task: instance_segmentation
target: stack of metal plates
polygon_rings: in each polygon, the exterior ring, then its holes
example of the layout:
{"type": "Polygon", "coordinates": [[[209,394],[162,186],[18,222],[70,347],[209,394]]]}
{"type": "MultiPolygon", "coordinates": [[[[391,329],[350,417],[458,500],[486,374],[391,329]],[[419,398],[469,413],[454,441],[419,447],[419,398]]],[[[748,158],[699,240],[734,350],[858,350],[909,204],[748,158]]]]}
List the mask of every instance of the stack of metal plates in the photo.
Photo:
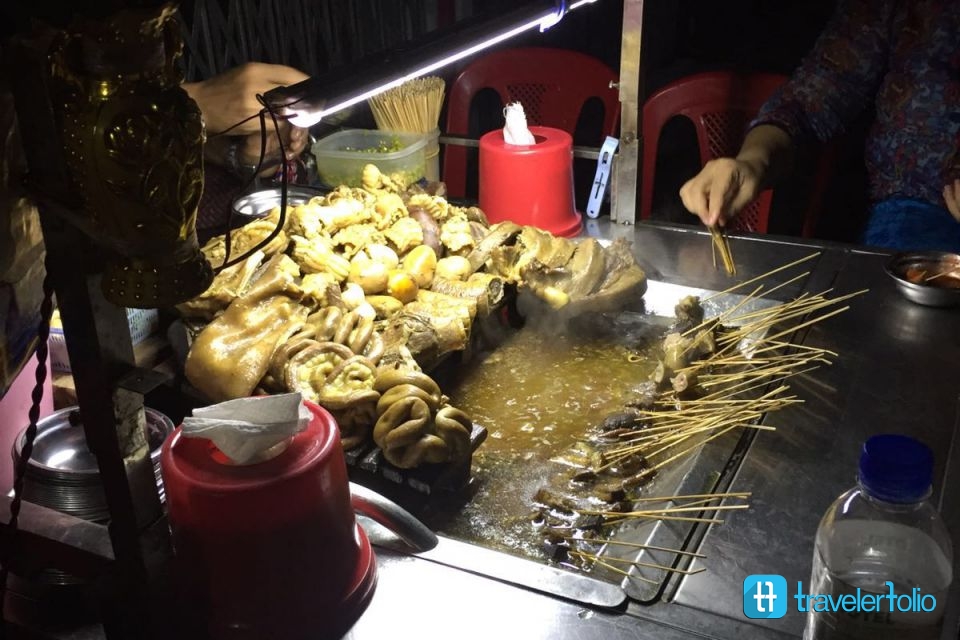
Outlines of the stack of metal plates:
{"type": "MultiPolygon", "coordinates": [[[[78,408],[72,407],[57,411],[39,422],[33,452],[24,478],[23,497],[27,501],[91,521],[104,522],[110,518],[95,456],[88,450],[78,408]]],[[[161,444],[174,429],[171,419],[159,412],[146,407],[147,430],[155,477],[162,501],[164,497],[159,461],[161,444]]],[[[24,444],[26,427],[15,440],[13,451],[14,461],[18,460],[24,444]]]]}

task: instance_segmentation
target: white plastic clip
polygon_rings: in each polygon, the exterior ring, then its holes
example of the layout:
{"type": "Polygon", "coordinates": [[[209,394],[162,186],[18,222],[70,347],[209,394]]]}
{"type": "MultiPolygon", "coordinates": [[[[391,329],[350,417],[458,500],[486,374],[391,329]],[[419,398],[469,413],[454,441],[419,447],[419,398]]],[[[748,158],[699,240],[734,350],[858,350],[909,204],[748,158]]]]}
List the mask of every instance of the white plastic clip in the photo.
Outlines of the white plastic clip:
{"type": "Polygon", "coordinates": [[[619,140],[613,137],[607,136],[600,150],[599,155],[597,169],[591,192],[586,209],[587,216],[590,218],[597,218],[606,190],[609,179],[614,154],[618,146],[619,140]]]}

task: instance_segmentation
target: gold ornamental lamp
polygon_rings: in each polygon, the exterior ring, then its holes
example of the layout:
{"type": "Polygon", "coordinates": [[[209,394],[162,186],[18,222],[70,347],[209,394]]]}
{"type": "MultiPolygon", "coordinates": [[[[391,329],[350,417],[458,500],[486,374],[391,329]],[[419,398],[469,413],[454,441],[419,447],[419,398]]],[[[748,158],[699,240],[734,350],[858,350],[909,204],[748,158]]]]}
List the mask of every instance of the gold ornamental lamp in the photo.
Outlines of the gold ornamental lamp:
{"type": "Polygon", "coordinates": [[[212,281],[212,270],[200,252],[195,231],[196,213],[202,190],[204,129],[199,108],[180,87],[183,78],[178,64],[183,50],[172,4],[158,8],[123,10],[107,20],[78,22],[55,38],[49,53],[49,93],[57,131],[63,146],[68,191],[72,201],[64,203],[77,214],[81,228],[106,252],[102,283],[105,298],[119,306],[147,308],[171,306],[202,293],[212,281]]]}

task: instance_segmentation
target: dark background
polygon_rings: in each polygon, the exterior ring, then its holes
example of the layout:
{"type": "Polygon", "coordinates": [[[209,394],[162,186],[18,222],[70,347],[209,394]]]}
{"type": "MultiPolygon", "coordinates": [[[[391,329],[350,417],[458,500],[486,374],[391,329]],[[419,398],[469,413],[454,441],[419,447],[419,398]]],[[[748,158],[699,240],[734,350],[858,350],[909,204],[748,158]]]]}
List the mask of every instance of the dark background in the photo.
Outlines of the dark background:
{"type": "MultiPolygon", "coordinates": [[[[359,67],[390,50],[419,43],[437,33],[508,11],[525,0],[186,0],[179,5],[187,44],[185,69],[188,80],[196,80],[249,60],[290,64],[318,76],[359,67]]],[[[718,69],[756,70],[789,74],[801,61],[834,9],[837,0],[647,0],[644,4],[640,93],[645,97],[672,80],[694,72],[718,69]]],[[[532,32],[500,46],[546,46],[574,49],[597,57],[618,71],[623,0],[603,0],[577,10],[544,34],[532,32]]],[[[865,209],[865,183],[862,164],[863,133],[871,115],[866,113],[843,141],[817,229],[817,237],[847,241],[854,240],[865,209]]],[[[693,224],[697,221],[683,209],[676,191],[699,167],[692,126],[680,120],[669,124],[660,143],[653,219],[693,224]]],[[[67,2],[60,0],[6,3],[0,7],[0,36],[22,28],[37,17],[61,25],[78,12],[101,13],[123,2],[67,2]]],[[[801,180],[776,190],[771,232],[797,234],[806,190],[801,180]]],[[[320,136],[340,127],[375,127],[368,109],[360,107],[318,127],[320,136]]],[[[476,136],[499,125],[499,109],[480,100],[474,108],[488,115],[475,117],[471,133],[476,136]]],[[[589,161],[577,161],[578,183],[589,183],[592,173],[589,161]]],[[[599,133],[586,131],[575,136],[576,144],[599,145],[599,133]]],[[[462,66],[449,67],[441,73],[450,82],[462,66]]],[[[812,161],[796,169],[801,176],[811,173],[812,161]]]]}
{"type": "MultiPolygon", "coordinates": [[[[809,50],[835,9],[836,0],[732,0],[720,2],[706,0],[650,1],[644,2],[644,24],[641,59],[641,93],[645,98],[673,80],[692,73],[722,69],[775,72],[789,75],[809,50]]],[[[842,241],[854,241],[866,214],[866,183],[862,152],[864,135],[872,115],[866,112],[835,147],[835,163],[816,231],[817,237],[842,241]]],[[[681,118],[669,123],[658,148],[657,177],[654,193],[653,219],[690,224],[699,223],[681,205],[677,190],[700,169],[693,126],[681,118]]],[[[597,5],[572,14],[552,30],[535,39],[540,44],[577,49],[600,58],[616,70],[620,65],[619,34],[623,2],[603,0],[597,5]]],[[[819,149],[805,148],[797,167],[798,177],[775,191],[770,232],[799,235],[807,187],[819,149]]]]}

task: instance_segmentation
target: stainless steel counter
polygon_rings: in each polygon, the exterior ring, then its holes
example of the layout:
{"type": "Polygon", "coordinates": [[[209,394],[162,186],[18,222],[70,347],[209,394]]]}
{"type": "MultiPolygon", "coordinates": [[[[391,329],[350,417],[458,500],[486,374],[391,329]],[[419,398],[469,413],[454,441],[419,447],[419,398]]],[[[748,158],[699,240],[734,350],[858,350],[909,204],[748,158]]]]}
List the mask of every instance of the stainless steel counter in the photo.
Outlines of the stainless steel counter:
{"type": "MultiPolygon", "coordinates": [[[[641,224],[635,227],[590,221],[584,233],[603,238],[626,237],[634,243],[636,255],[654,280],[718,291],[819,251],[820,255],[805,264],[809,275],[777,295],[787,298],[804,291],[819,293],[831,288],[836,295],[867,288],[869,292],[852,300],[847,311],[812,327],[800,340],[838,353],[835,363],[790,383],[804,403],[780,410],[764,420],[778,430],[758,433],[739,465],[729,470],[732,490],[753,492],[749,510],[724,513],[725,524],[707,530],[699,545],[707,571],[668,583],[663,599],[648,605],[633,602],[592,607],[486,577],[490,572],[481,553],[471,561],[474,571],[453,568],[437,560],[442,553],[417,557],[377,547],[379,582],[370,606],[346,637],[350,640],[390,638],[447,639],[603,640],[628,639],[687,640],[694,639],[741,640],[795,638],[800,636],[804,619],[790,607],[782,620],[749,620],[742,613],[742,580],[749,574],[783,574],[792,592],[797,580],[808,584],[814,533],[822,513],[835,497],[854,484],[860,445],[870,434],[893,431],[915,435],[931,446],[937,457],[934,491],[960,557],[960,486],[953,480],[960,471],[960,456],[953,450],[960,396],[960,309],[942,310],[917,306],[901,297],[883,270],[886,254],[850,246],[772,237],[733,238],[731,242],[739,273],[732,279],[713,267],[710,236],[697,228],[641,224]]],[[[950,590],[944,640],[958,638],[959,579],[950,590]]],[[[97,629],[83,628],[54,637],[85,638],[103,637],[97,629]]],[[[590,596],[598,603],[608,597],[606,592],[590,596]]],[[[960,574],[960,563],[954,561],[954,574],[960,574]]]]}
{"type": "MultiPolygon", "coordinates": [[[[669,640],[684,638],[750,639],[799,637],[804,619],[793,610],[780,620],[750,621],[742,614],[742,583],[744,576],[760,573],[784,575],[792,592],[798,580],[808,584],[814,533],[822,513],[836,496],[854,484],[860,443],[871,434],[892,431],[914,435],[930,445],[937,457],[934,490],[960,556],[960,487],[946,481],[960,472],[954,446],[960,394],[960,311],[920,307],[902,298],[882,269],[887,255],[857,247],[772,237],[732,238],[731,243],[739,273],[732,279],[713,268],[709,235],[697,229],[644,224],[632,227],[589,221],[585,234],[607,238],[627,236],[651,277],[672,283],[721,290],[819,250],[822,254],[808,263],[809,275],[788,293],[834,291],[837,295],[867,288],[869,292],[851,301],[849,310],[812,327],[801,341],[838,352],[836,363],[792,384],[804,401],[766,418],[778,431],[759,433],[735,474],[732,489],[753,492],[750,510],[729,513],[724,524],[707,531],[700,546],[708,571],[671,582],[663,601],[648,606],[633,602],[615,609],[594,609],[423,559],[378,548],[379,584],[370,607],[347,637],[358,640],[387,636],[430,638],[655,638],[669,640]]],[[[944,638],[957,638],[958,618],[957,580],[950,592],[944,638]]]]}

